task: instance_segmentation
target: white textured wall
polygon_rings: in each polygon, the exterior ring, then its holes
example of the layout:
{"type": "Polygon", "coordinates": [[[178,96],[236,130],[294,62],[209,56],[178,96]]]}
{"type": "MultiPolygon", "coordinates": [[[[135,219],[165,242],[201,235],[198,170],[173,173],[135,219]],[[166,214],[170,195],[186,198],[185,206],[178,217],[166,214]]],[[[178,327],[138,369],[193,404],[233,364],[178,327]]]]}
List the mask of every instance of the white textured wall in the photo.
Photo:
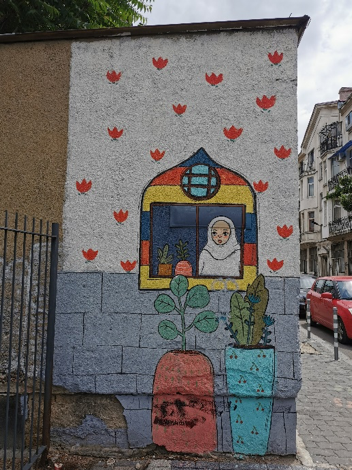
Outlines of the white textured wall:
{"type": "Polygon", "coordinates": [[[123,272],[119,261],[138,261],[140,203],[143,190],[155,176],[188,158],[201,147],[217,162],[241,174],[250,182],[269,182],[268,191],[258,195],[259,249],[259,272],[271,276],[266,259],[284,260],[284,266],[273,275],[296,276],[299,272],[296,86],[296,59],[297,37],[293,30],[270,31],[246,32],[129,38],[74,43],[72,47],[68,161],[64,215],[64,271],[96,271],[123,272]],[[276,95],[276,105],[268,112],[262,112],[255,102],[264,95],[276,95]],[[233,126],[244,129],[242,135],[234,142],[228,141],[222,130],[233,126]],[[223,83],[214,88],[205,81],[205,73],[223,74],[223,83]],[[92,181],[92,188],[86,195],[79,195],[75,183],[84,179],[92,181]],[[121,209],[129,211],[129,217],[123,225],[117,225],[112,213],[121,209]],[[294,227],[293,235],[285,240],[278,235],[276,227],[286,225],[294,227]],[[275,156],[274,147],[292,148],[291,156],[283,161],[275,156]],[[87,264],[81,252],[90,248],[100,251],[94,261],[87,264]],[[272,65],[267,57],[276,50],[285,54],[280,65],[272,65]],[[106,79],[106,73],[113,70],[122,73],[120,81],[113,85],[106,79]],[[168,66],[158,71],[152,64],[152,58],[168,58],[168,66]],[[164,159],[157,163],[150,158],[150,150],[166,150],[164,159]],[[125,131],[120,139],[113,141],[106,130],[116,127],[125,131]],[[181,117],[175,114],[172,104],[187,104],[187,111],[181,117]]]}

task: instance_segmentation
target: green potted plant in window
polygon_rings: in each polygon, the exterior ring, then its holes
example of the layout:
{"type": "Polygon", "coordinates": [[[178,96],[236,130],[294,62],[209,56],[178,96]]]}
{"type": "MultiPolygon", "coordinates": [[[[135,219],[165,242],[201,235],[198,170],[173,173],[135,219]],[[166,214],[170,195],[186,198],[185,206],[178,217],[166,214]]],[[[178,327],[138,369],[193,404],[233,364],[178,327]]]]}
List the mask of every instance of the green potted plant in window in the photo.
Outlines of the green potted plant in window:
{"type": "Polygon", "coordinates": [[[260,274],[248,288],[244,297],[239,292],[235,292],[231,298],[229,316],[220,318],[225,322],[225,330],[229,332],[232,343],[226,348],[225,359],[230,408],[230,415],[234,452],[246,454],[266,454],[271,421],[273,393],[275,374],[275,352],[271,344],[269,327],[274,324],[273,318],[265,313],[269,298],[269,293],[265,286],[265,278],[260,274]]]}
{"type": "Polygon", "coordinates": [[[175,270],[175,275],[182,275],[187,277],[191,277],[192,275],[192,266],[190,262],[186,260],[189,256],[188,247],[187,249],[188,241],[184,242],[180,239],[178,244],[175,244],[175,245],[177,252],[177,257],[179,260],[176,265],[175,270]]]}
{"type": "Polygon", "coordinates": [[[161,276],[172,276],[172,265],[173,255],[169,253],[169,245],[165,244],[163,248],[164,249],[158,248],[158,253],[157,257],[159,262],[158,271],[158,275],[161,276]]]}

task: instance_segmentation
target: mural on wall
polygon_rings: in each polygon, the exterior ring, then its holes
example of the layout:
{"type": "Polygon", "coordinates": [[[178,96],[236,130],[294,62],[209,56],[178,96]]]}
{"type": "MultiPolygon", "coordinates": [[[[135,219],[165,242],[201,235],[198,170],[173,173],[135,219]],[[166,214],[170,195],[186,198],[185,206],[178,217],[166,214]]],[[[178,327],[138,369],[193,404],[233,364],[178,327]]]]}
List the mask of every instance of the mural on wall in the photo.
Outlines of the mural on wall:
{"type": "MultiPolygon", "coordinates": [[[[153,441],[157,444],[165,447],[168,451],[202,453],[215,450],[217,446],[216,417],[214,395],[214,377],[213,367],[209,359],[199,352],[186,350],[186,332],[194,328],[203,333],[211,333],[217,330],[218,322],[215,313],[210,310],[201,311],[195,316],[190,324],[186,326],[186,311],[188,307],[192,309],[203,309],[210,303],[210,296],[207,288],[203,285],[194,286],[188,291],[189,283],[186,277],[182,275],[178,275],[171,280],[170,287],[172,293],[177,299],[176,303],[168,294],[160,294],[157,298],[154,305],[158,313],[167,314],[175,311],[180,315],[181,327],[177,328],[176,324],[169,320],[163,320],[159,323],[158,330],[161,337],[167,340],[172,340],[181,337],[181,350],[167,352],[160,360],[156,368],[153,389],[152,425],[153,441]]],[[[191,316],[188,311],[187,317],[191,316]]]]}
{"type": "Polygon", "coordinates": [[[206,307],[210,301],[208,289],[202,284],[189,289],[189,284],[186,276],[178,275],[171,280],[170,288],[177,301],[167,294],[159,294],[154,305],[158,313],[167,314],[176,311],[181,317],[181,329],[173,321],[163,320],[159,323],[158,332],[163,339],[172,340],[181,337],[182,349],[168,352],[160,360],[156,368],[153,389],[152,424],[153,441],[170,451],[201,453],[216,450],[217,440],[213,369],[211,362],[203,353],[186,350],[186,332],[194,328],[204,333],[212,333],[217,330],[219,321],[223,321],[233,343],[225,347],[225,358],[233,449],[236,453],[264,455],[267,450],[271,421],[275,374],[275,360],[274,349],[270,344],[271,327],[274,323],[273,318],[266,314],[269,294],[265,286],[265,278],[260,274],[248,288],[244,297],[238,292],[234,292],[231,298],[229,315],[219,319],[213,311],[207,310],[198,313],[187,327],[185,316],[187,307],[201,309],[206,307]]]}
{"type": "Polygon", "coordinates": [[[265,278],[260,274],[248,288],[244,297],[238,292],[233,293],[230,302],[230,312],[227,318],[222,319],[233,343],[226,348],[225,359],[230,410],[232,438],[234,451],[239,453],[264,455],[267,450],[271,421],[275,374],[275,361],[274,348],[270,345],[271,341],[270,337],[271,333],[270,328],[274,323],[273,317],[266,315],[269,293],[265,286],[265,278]]]}
{"type": "Polygon", "coordinates": [[[169,287],[170,280],[174,275],[181,274],[189,277],[190,286],[205,285],[210,289],[216,277],[234,278],[236,288],[244,290],[257,274],[257,228],[255,206],[255,194],[248,182],[240,175],[216,163],[203,149],[199,149],[194,155],[180,164],[155,177],[146,189],[143,196],[141,218],[140,277],[140,289],[165,289],[169,287]]]}

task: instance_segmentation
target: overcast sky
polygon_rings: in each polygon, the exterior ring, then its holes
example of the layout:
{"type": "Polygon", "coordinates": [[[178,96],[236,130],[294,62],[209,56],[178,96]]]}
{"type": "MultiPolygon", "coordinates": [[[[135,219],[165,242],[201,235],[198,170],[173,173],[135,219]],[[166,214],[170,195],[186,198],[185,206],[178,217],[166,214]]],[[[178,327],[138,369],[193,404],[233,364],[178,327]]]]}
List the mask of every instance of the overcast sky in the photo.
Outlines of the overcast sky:
{"type": "Polygon", "coordinates": [[[149,25],[238,20],[247,19],[275,18],[296,17],[306,15],[310,16],[311,21],[305,32],[298,49],[298,123],[299,131],[298,139],[299,149],[315,103],[334,100],[338,99],[338,92],[341,87],[352,86],[352,0],[219,0],[154,0],[152,13],[147,15],[149,25]]]}

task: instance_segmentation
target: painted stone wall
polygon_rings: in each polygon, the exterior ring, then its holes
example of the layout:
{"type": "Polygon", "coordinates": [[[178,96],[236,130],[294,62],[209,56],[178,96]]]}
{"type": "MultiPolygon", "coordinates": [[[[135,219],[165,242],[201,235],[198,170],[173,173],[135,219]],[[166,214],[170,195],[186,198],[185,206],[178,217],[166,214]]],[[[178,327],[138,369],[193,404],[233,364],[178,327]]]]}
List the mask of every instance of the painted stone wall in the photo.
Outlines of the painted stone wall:
{"type": "MultiPolygon", "coordinates": [[[[55,362],[55,384],[71,392],[115,396],[123,408],[127,426],[109,427],[110,445],[141,447],[154,443],[173,451],[202,453],[214,450],[252,454],[295,453],[296,397],[300,387],[300,374],[297,305],[299,267],[296,156],[296,61],[297,33],[291,29],[205,34],[186,34],[113,39],[91,42],[75,42],[72,46],[67,179],[64,212],[63,270],[59,277],[55,362]],[[251,358],[242,356],[250,345],[251,358]]],[[[75,428],[55,428],[57,439],[72,442],[95,441],[91,436],[107,427],[102,419],[89,415],[88,421],[75,428]]]]}

